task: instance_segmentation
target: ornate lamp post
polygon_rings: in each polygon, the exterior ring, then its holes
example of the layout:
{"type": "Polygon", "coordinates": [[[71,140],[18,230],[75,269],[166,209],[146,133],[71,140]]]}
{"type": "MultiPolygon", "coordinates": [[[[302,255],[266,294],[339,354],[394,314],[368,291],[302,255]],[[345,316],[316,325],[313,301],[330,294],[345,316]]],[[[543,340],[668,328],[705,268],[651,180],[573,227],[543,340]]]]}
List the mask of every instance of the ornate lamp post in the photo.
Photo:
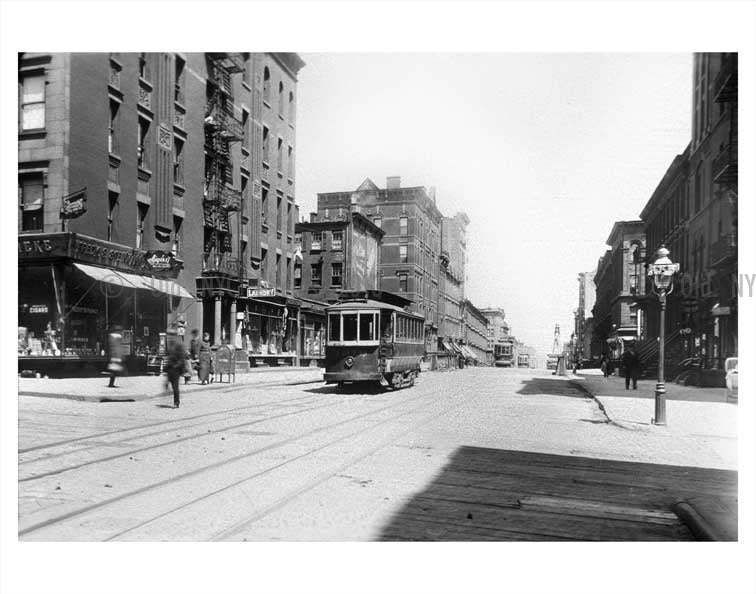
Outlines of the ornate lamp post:
{"type": "Polygon", "coordinates": [[[674,287],[672,281],[674,274],[679,271],[679,264],[671,261],[668,256],[670,252],[662,245],[656,254],[657,258],[649,268],[648,274],[653,280],[653,292],[658,295],[660,302],[660,326],[658,380],[655,391],[655,413],[652,422],[657,425],[666,425],[666,415],[664,363],[666,298],[672,291],[674,287]]]}

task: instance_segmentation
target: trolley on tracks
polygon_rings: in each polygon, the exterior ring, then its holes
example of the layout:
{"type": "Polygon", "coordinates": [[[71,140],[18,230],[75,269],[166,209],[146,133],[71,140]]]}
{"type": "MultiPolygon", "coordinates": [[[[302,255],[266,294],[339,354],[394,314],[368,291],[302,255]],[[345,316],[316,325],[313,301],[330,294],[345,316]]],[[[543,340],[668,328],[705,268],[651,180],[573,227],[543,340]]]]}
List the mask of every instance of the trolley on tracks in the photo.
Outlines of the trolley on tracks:
{"type": "Polygon", "coordinates": [[[424,328],[424,318],[405,309],[411,302],[403,297],[382,291],[370,291],[342,292],[341,300],[326,309],[328,332],[326,346],[325,383],[341,385],[352,382],[378,382],[396,389],[413,385],[419,373],[421,360],[425,353],[424,328]]]}

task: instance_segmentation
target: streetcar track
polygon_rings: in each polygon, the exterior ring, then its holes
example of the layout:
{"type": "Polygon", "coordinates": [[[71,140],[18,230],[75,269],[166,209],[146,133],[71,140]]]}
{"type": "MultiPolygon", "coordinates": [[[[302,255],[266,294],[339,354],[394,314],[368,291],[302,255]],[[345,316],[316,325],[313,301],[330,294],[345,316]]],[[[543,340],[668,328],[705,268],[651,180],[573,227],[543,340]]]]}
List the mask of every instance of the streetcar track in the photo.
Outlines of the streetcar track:
{"type": "Polygon", "coordinates": [[[212,536],[209,540],[214,541],[223,540],[246,529],[250,525],[268,515],[282,508],[295,499],[337,475],[357,463],[373,455],[418,428],[431,422],[468,403],[470,401],[463,401],[410,426],[376,446],[372,447],[365,452],[361,452],[359,456],[354,456],[336,468],[327,470],[297,489],[275,501],[244,520],[212,536]]]}
{"type": "MultiPolygon", "coordinates": [[[[185,503],[178,507],[162,513],[139,524],[131,527],[104,540],[110,541],[115,539],[134,530],[141,528],[153,522],[168,516],[181,510],[249,481],[260,477],[338,443],[352,438],[365,432],[364,427],[356,431],[324,444],[306,452],[233,482],[223,487],[193,500],[185,503]]],[[[415,412],[424,408],[426,403],[424,403],[414,408],[380,421],[368,429],[372,429],[379,426],[415,412]]]]}
{"type": "MultiPolygon", "coordinates": [[[[123,441],[132,441],[160,435],[169,431],[179,431],[202,425],[207,422],[206,418],[194,423],[188,423],[130,437],[122,437],[115,441],[90,444],[86,443],[91,440],[97,439],[97,436],[85,438],[75,441],[81,441],[85,447],[61,452],[26,460],[19,461],[19,467],[36,462],[45,462],[52,459],[80,453],[96,448],[106,446],[117,446],[123,441]]],[[[200,419],[198,418],[203,417],[217,415],[227,413],[232,413],[250,408],[259,408],[256,406],[252,406],[243,408],[229,409],[215,413],[209,413],[205,415],[198,415],[194,417],[188,417],[171,421],[167,421],[164,423],[177,423],[183,421],[200,419]]],[[[287,408],[296,407],[299,405],[287,405],[287,408]]],[[[307,404],[314,403],[316,400],[311,399],[307,404]]],[[[137,428],[141,429],[149,428],[149,425],[137,428]]],[[[283,401],[277,404],[285,404],[289,401],[283,401]]],[[[21,481],[30,480],[29,476],[21,481]]],[[[260,408],[267,405],[259,405],[260,408]]],[[[36,477],[42,475],[33,475],[36,477]]]]}
{"type": "Polygon", "coordinates": [[[192,416],[169,420],[164,420],[153,423],[126,428],[119,429],[75,438],[42,444],[18,450],[18,454],[65,445],[81,441],[132,431],[189,420],[192,420],[239,410],[245,410],[251,408],[257,408],[274,404],[284,403],[313,398],[309,395],[286,400],[269,403],[262,403],[241,407],[226,409],[215,412],[204,413],[192,416]]]}
{"type": "Polygon", "coordinates": [[[356,420],[364,418],[407,403],[429,398],[435,398],[435,393],[431,392],[414,398],[402,400],[397,403],[369,411],[332,424],[319,427],[305,433],[264,446],[253,451],[237,455],[157,482],[83,507],[37,523],[19,530],[18,535],[20,537],[50,526],[110,505],[118,502],[190,477],[254,456],[267,451],[281,447],[310,436],[356,420]]]}
{"type": "Polygon", "coordinates": [[[66,472],[136,454],[172,445],[193,439],[228,431],[294,415],[341,404],[340,402],[333,402],[326,404],[287,412],[225,427],[200,433],[196,433],[156,444],[122,452],[94,460],[56,469],[27,477],[19,478],[18,482],[22,483],[62,474],[66,472]]]}

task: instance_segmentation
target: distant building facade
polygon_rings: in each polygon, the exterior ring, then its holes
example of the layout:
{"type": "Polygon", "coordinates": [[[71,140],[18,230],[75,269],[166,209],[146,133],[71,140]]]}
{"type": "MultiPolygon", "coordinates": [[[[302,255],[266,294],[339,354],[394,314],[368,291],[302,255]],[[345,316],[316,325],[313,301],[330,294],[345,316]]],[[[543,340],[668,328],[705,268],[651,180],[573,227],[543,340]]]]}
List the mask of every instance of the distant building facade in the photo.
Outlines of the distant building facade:
{"type": "Polygon", "coordinates": [[[472,363],[476,365],[486,364],[488,357],[488,329],[489,321],[482,311],[475,307],[471,301],[465,299],[463,306],[463,313],[464,329],[463,344],[473,354],[472,363]]]}
{"type": "Polygon", "coordinates": [[[439,332],[438,306],[439,290],[439,262],[441,247],[441,234],[442,216],[435,204],[435,197],[423,187],[401,187],[401,179],[397,177],[388,177],[386,188],[380,189],[368,178],[354,191],[318,193],[318,221],[331,220],[351,211],[359,212],[384,232],[380,251],[379,268],[380,289],[405,296],[413,301],[410,310],[425,317],[425,333],[426,351],[435,351],[439,332]]]}
{"type": "Polygon", "coordinates": [[[633,342],[644,337],[644,324],[641,310],[636,299],[645,285],[645,237],[643,220],[615,222],[606,243],[610,247],[599,260],[594,279],[596,287],[596,301],[592,310],[594,343],[601,351],[617,359],[621,355],[627,342],[633,342]]]}

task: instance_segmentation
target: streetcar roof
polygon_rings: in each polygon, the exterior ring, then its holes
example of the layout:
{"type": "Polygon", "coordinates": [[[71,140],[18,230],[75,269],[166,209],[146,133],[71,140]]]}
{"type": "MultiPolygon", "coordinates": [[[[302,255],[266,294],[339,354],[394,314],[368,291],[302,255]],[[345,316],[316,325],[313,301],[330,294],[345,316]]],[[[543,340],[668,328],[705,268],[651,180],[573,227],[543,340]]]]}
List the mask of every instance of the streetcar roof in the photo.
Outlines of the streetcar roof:
{"type": "Polygon", "coordinates": [[[394,305],[379,301],[368,299],[357,299],[355,300],[347,300],[338,302],[328,307],[327,312],[335,312],[347,310],[388,310],[398,312],[408,316],[422,319],[422,316],[409,312],[402,308],[394,305]]]}

